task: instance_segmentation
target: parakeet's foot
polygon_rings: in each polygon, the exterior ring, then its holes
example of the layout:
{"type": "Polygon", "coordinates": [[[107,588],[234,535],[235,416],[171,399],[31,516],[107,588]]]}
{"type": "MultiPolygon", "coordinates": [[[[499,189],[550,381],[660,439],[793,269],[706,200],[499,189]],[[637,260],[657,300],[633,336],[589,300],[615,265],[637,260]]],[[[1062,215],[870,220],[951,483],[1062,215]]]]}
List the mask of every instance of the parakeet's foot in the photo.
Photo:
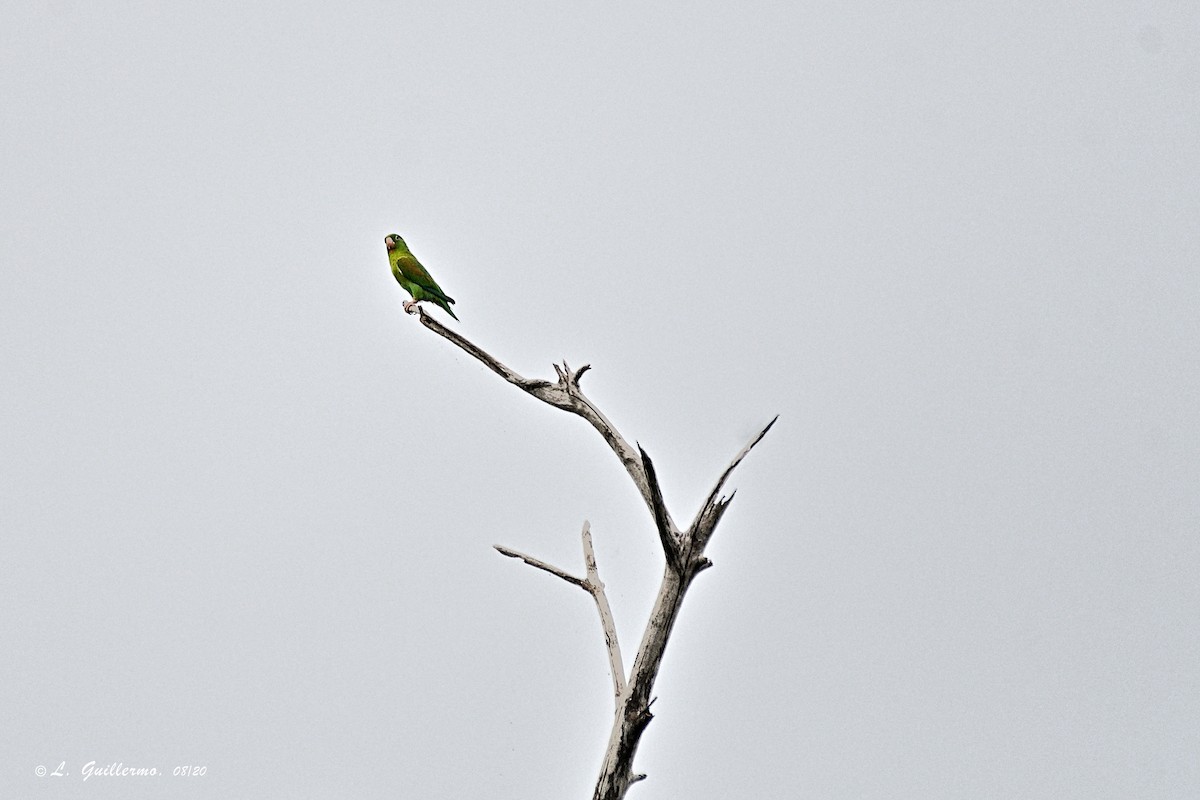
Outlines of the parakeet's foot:
{"type": "Polygon", "coordinates": [[[408,300],[403,302],[403,308],[406,313],[411,314],[417,313],[416,305],[416,301],[412,300],[408,300]]]}

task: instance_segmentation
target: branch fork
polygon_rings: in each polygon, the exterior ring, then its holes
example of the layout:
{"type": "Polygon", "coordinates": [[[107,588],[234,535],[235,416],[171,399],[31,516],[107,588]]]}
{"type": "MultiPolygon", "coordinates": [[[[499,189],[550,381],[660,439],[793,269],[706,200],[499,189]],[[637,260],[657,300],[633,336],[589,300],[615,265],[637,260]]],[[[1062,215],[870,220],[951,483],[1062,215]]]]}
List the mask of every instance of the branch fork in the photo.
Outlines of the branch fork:
{"type": "Polygon", "coordinates": [[[614,620],[596,564],[589,523],[584,522],[581,537],[586,577],[578,577],[546,562],[501,545],[494,545],[497,551],[557,577],[588,592],[596,604],[606,642],[616,707],[610,738],[592,800],[621,800],[631,784],[647,777],[631,769],[642,734],[653,717],[651,694],[670,634],[690,584],[697,574],[713,565],[704,552],[735,493],[720,495],[727,479],[776,422],[778,414],[736,455],[719,477],[687,530],[678,529],[666,507],[652,459],[638,443],[635,450],[581,389],[580,381],[590,364],[573,370],[566,361],[554,365],[557,382],[523,377],[455,331],[448,328],[417,305],[420,323],[468,353],[508,382],[548,404],[583,418],[598,431],[628,472],[652,516],[665,561],[661,585],[630,672],[625,673],[614,620]]]}
{"type": "Polygon", "coordinates": [[[586,577],[579,578],[541,560],[500,545],[493,545],[496,550],[507,557],[520,559],[530,566],[547,572],[573,585],[580,587],[591,595],[597,607],[603,629],[613,683],[614,698],[618,705],[626,687],[624,667],[613,615],[605,591],[605,586],[600,579],[590,531],[590,523],[585,519],[581,534],[586,573],[586,577]]]}

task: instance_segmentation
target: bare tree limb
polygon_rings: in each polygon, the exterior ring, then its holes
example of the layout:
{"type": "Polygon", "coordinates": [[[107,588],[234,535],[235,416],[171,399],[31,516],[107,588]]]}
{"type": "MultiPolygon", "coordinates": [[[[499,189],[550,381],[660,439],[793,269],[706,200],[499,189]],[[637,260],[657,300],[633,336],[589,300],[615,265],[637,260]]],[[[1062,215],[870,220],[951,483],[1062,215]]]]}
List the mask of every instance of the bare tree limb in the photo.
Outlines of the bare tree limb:
{"type": "Polygon", "coordinates": [[[549,573],[585,590],[589,591],[585,580],[572,575],[561,569],[531,556],[524,554],[501,545],[494,545],[494,549],[507,557],[516,558],[533,567],[549,573]]]}
{"type": "Polygon", "coordinates": [[[591,365],[571,371],[568,365],[553,365],[559,380],[555,383],[523,377],[499,361],[457,332],[446,327],[417,304],[413,309],[424,326],[454,344],[510,383],[548,404],[582,417],[596,429],[618,458],[632,479],[650,510],[654,510],[650,487],[641,460],[636,452],[607,418],[582,392],[578,382],[591,365]]]}
{"type": "MultiPolygon", "coordinates": [[[[527,379],[519,375],[454,330],[447,328],[419,306],[414,306],[410,313],[417,313],[420,320],[426,327],[450,341],[478,360],[507,381],[530,393],[553,386],[546,381],[527,379]]],[[[550,398],[534,395],[553,405],[559,405],[550,398]]]]}
{"type": "Polygon", "coordinates": [[[737,455],[720,476],[687,531],[679,531],[666,508],[653,462],[639,445],[635,451],[597,407],[583,393],[578,383],[590,365],[574,370],[564,361],[554,366],[558,382],[524,378],[453,330],[449,330],[417,305],[416,310],[423,325],[465,351],[513,385],[551,405],[584,418],[599,432],[631,477],[653,517],[666,562],[660,588],[626,681],[614,621],[596,566],[589,525],[585,522],[581,536],[588,577],[581,579],[540,560],[498,545],[496,550],[589,591],[597,605],[605,635],[617,707],[593,800],[623,800],[630,785],[647,777],[633,771],[632,766],[641,737],[653,717],[651,693],[661,665],[669,637],[681,609],[683,599],[695,575],[713,565],[703,552],[735,493],[722,498],[721,489],[733,471],[774,425],[777,415],[737,455]]]}
{"type": "Polygon", "coordinates": [[[626,679],[621,652],[613,615],[606,595],[604,583],[600,579],[590,532],[590,523],[584,520],[581,536],[587,578],[578,578],[555,566],[536,558],[500,545],[493,545],[496,550],[507,557],[519,559],[531,566],[549,573],[583,589],[591,595],[596,605],[603,630],[613,683],[614,701],[619,706],[626,687],[626,679]]]}
{"type": "Polygon", "coordinates": [[[711,535],[725,508],[732,499],[733,493],[728,498],[718,499],[719,492],[728,478],[745,457],[763,438],[780,416],[776,415],[735,457],[722,473],[697,514],[689,530],[693,536],[701,541],[696,542],[702,546],[706,544],[711,535]]]}
{"type": "Polygon", "coordinates": [[[661,665],[667,642],[679,613],[684,595],[690,582],[689,578],[668,564],[665,569],[659,591],[630,674],[627,690],[616,716],[592,800],[621,800],[630,784],[638,780],[632,766],[642,733],[653,718],[649,708],[652,701],[650,695],[661,665]]]}
{"type": "Polygon", "coordinates": [[[605,587],[599,576],[590,530],[590,524],[585,520],[581,536],[587,575],[585,586],[594,598],[601,621],[610,662],[610,670],[613,682],[614,700],[618,707],[626,687],[626,679],[621,652],[613,615],[606,596],[605,587]]]}
{"type": "Polygon", "coordinates": [[[638,448],[647,478],[647,483],[650,490],[651,509],[660,541],[667,561],[678,570],[682,568],[680,544],[666,508],[652,460],[638,444],[638,448]]]}

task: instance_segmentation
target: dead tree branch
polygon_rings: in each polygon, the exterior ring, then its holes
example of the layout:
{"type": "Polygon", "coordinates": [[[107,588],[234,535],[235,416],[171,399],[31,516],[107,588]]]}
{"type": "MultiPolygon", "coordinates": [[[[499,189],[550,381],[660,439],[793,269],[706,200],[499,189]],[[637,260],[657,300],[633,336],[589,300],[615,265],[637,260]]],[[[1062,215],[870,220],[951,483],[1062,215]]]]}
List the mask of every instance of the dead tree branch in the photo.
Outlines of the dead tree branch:
{"type": "Polygon", "coordinates": [[[564,570],[533,557],[500,545],[494,545],[494,549],[507,557],[516,558],[533,567],[551,574],[571,584],[587,590],[585,580],[569,574],[564,570]]]}
{"type": "MultiPolygon", "coordinates": [[[[553,365],[558,378],[556,383],[521,376],[455,331],[446,327],[419,306],[413,306],[423,325],[467,352],[508,382],[548,404],[584,418],[596,429],[618,458],[634,482],[651,512],[654,513],[653,493],[661,491],[655,484],[653,488],[638,452],[634,450],[605,416],[584,394],[579,384],[582,376],[591,367],[587,364],[573,371],[566,363],[553,365]]],[[[667,519],[672,530],[676,530],[668,514],[667,519]]]]}
{"type": "Polygon", "coordinates": [[[590,523],[585,520],[581,535],[586,573],[586,577],[581,579],[541,560],[500,545],[494,545],[495,549],[503,555],[521,560],[531,566],[549,573],[588,592],[596,604],[605,638],[606,650],[609,657],[615,701],[619,705],[625,689],[625,672],[614,620],[605,591],[605,587],[599,576],[590,531],[590,523]]]}
{"type": "Polygon", "coordinates": [[[626,681],[623,661],[613,615],[605,591],[605,586],[600,579],[592,542],[589,523],[585,520],[581,536],[587,575],[585,584],[595,600],[605,637],[606,647],[610,660],[610,666],[614,687],[614,699],[618,706],[626,687],[626,681]]]}
{"type": "Polygon", "coordinates": [[[647,777],[631,769],[642,734],[653,717],[651,693],[664,656],[666,645],[690,584],[697,574],[713,564],[703,553],[734,494],[724,497],[719,494],[733,471],[766,434],[778,418],[772,419],[735,457],[723,471],[686,532],[678,529],[667,510],[652,460],[639,445],[634,449],[595,405],[583,394],[578,381],[589,368],[588,364],[573,371],[566,362],[554,365],[557,382],[524,378],[455,331],[448,329],[418,306],[420,323],[471,355],[513,385],[551,405],[584,418],[601,434],[635,483],[653,519],[666,562],[660,588],[627,680],[624,674],[614,621],[595,564],[589,528],[585,521],[582,537],[588,577],[579,578],[537,559],[498,545],[496,550],[591,592],[600,614],[609,655],[617,708],[593,800],[622,800],[631,784],[647,777]]]}

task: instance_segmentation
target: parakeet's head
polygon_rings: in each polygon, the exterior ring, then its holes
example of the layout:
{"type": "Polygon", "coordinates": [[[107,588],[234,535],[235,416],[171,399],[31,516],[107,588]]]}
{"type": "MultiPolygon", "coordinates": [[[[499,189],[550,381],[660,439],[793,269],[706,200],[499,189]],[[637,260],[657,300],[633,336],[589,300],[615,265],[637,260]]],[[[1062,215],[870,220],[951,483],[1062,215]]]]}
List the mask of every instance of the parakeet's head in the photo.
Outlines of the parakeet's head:
{"type": "Polygon", "coordinates": [[[389,252],[397,248],[404,250],[407,249],[405,242],[398,234],[390,234],[384,238],[386,248],[389,252]]]}

